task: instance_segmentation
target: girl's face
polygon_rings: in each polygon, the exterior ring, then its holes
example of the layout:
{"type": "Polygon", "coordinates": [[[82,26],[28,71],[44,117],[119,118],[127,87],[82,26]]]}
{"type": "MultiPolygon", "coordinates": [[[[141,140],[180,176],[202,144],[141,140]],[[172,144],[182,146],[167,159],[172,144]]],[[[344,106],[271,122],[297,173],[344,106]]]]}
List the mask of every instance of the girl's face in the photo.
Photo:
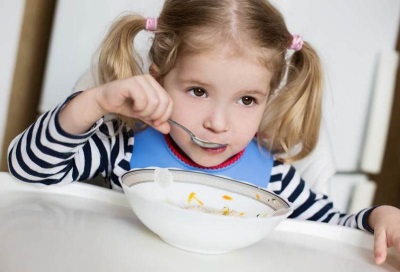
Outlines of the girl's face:
{"type": "Polygon", "coordinates": [[[215,149],[207,149],[198,146],[191,141],[187,133],[172,125],[170,135],[176,143],[195,163],[207,167],[215,166],[222,163],[245,148],[254,137],[261,121],[266,105],[272,73],[257,61],[255,55],[251,55],[249,50],[243,54],[235,54],[227,47],[223,47],[217,50],[205,53],[189,55],[179,58],[175,66],[163,79],[163,86],[172,98],[174,106],[171,118],[189,129],[198,137],[208,141],[227,144],[225,148],[215,149]]]}

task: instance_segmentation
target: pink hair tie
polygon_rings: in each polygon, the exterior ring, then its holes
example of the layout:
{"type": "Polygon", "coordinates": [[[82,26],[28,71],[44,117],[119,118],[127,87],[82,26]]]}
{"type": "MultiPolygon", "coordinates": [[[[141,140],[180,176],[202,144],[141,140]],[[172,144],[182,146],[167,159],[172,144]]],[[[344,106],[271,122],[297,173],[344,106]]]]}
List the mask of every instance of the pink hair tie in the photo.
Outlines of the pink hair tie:
{"type": "Polygon", "coordinates": [[[149,31],[153,31],[157,30],[157,18],[148,17],[147,19],[146,17],[146,23],[145,30],[149,31]]]}
{"type": "Polygon", "coordinates": [[[290,49],[292,49],[296,51],[302,50],[301,49],[304,43],[303,39],[300,35],[296,34],[291,36],[293,37],[292,42],[289,48],[290,49]]]}

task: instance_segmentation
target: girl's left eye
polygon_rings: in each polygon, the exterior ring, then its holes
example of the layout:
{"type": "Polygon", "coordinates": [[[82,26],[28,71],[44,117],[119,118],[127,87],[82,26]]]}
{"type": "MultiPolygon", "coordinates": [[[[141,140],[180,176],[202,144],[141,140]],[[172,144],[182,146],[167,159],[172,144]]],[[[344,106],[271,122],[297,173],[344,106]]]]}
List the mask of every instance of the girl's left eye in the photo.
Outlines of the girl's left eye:
{"type": "Polygon", "coordinates": [[[249,96],[245,96],[239,99],[239,103],[245,105],[245,106],[249,106],[257,102],[255,98],[249,96]]]}
{"type": "Polygon", "coordinates": [[[197,87],[193,88],[192,88],[188,90],[193,96],[200,97],[206,97],[207,94],[205,90],[201,88],[197,87]]]}

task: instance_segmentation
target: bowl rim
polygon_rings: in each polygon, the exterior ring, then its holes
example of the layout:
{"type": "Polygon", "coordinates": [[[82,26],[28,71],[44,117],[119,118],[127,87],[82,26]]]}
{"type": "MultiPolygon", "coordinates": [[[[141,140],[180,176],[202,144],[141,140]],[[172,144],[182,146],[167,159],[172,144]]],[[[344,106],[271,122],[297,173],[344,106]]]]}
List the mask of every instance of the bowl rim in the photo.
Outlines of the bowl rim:
{"type": "MultiPolygon", "coordinates": [[[[186,170],[183,169],[167,168],[173,174],[174,182],[181,183],[192,183],[224,190],[251,198],[269,207],[275,212],[285,210],[292,210],[291,206],[289,201],[282,197],[264,188],[259,187],[249,183],[232,179],[224,176],[220,176],[203,172],[186,170]],[[192,175],[191,180],[187,180],[187,175],[192,175]],[[186,178],[182,179],[185,174],[186,178]],[[193,177],[196,177],[193,182],[193,177]]],[[[124,174],[121,179],[123,184],[128,188],[144,183],[154,182],[153,175],[154,177],[154,172],[157,167],[151,167],[147,168],[133,169],[124,174]],[[135,176],[139,175],[143,175],[140,180],[134,180],[135,176]]]]}
{"type": "Polygon", "coordinates": [[[276,211],[269,216],[265,217],[264,216],[256,217],[229,216],[225,216],[220,214],[216,214],[203,212],[199,212],[177,206],[172,203],[158,201],[146,198],[136,193],[136,197],[140,198],[143,201],[153,203],[157,203],[158,207],[160,205],[167,209],[171,209],[180,213],[189,214],[194,217],[200,217],[204,220],[204,217],[211,217],[212,219],[216,219],[220,221],[230,221],[234,220],[253,221],[257,221],[261,223],[263,221],[269,221],[273,219],[277,220],[282,217],[287,218],[293,211],[292,207],[287,208],[276,211]]]}

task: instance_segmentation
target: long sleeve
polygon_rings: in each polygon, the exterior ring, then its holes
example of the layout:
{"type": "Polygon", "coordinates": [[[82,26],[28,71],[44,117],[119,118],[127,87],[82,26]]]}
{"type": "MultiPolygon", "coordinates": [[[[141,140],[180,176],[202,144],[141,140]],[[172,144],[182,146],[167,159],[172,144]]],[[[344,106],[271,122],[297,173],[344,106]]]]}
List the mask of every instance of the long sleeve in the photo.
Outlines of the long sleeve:
{"type": "Polygon", "coordinates": [[[290,217],[298,219],[316,221],[340,225],[366,230],[372,233],[372,230],[367,222],[368,217],[373,208],[366,208],[355,214],[349,214],[341,213],[339,210],[335,209],[333,202],[326,195],[312,191],[296,171],[294,167],[275,160],[268,189],[285,198],[291,203],[294,210],[290,217]]]}
{"type": "MultiPolygon", "coordinates": [[[[114,169],[123,158],[127,147],[126,133],[120,132],[116,121],[103,122],[103,119],[98,120],[91,129],[84,134],[74,135],[69,134],[63,130],[58,122],[58,114],[61,108],[71,99],[76,95],[73,95],[55,108],[45,113],[34,123],[22,133],[15,138],[9,146],[8,155],[8,163],[11,174],[19,180],[27,182],[49,184],[67,183],[78,180],[85,180],[100,174],[105,177],[109,177],[113,175],[114,169]]],[[[125,172],[126,165],[123,165],[124,170],[119,172],[125,172]]]]}

